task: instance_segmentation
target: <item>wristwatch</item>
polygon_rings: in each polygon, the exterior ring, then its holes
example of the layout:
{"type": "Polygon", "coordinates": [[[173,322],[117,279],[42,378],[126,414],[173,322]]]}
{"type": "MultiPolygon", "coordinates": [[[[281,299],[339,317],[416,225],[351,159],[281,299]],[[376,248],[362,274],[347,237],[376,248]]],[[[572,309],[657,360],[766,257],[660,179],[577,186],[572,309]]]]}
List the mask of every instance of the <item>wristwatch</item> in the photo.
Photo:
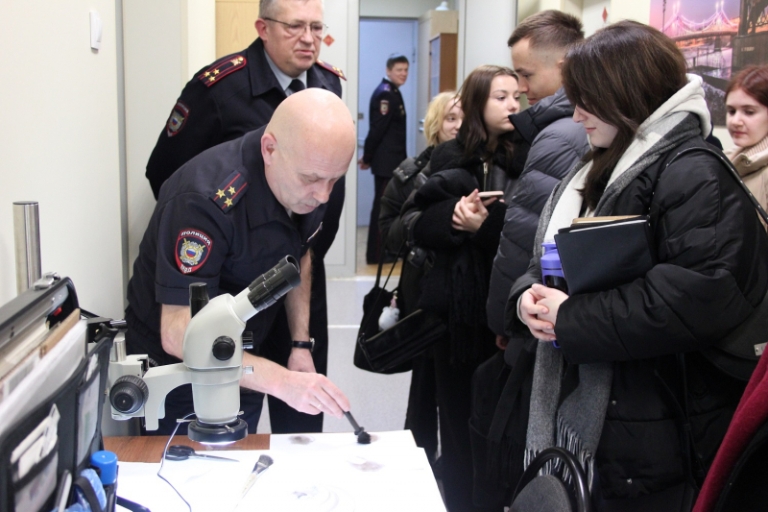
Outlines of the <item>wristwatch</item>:
{"type": "Polygon", "coordinates": [[[309,351],[312,352],[314,347],[315,342],[314,338],[310,337],[308,341],[301,341],[293,340],[292,343],[292,347],[295,348],[299,348],[311,350],[309,351]]]}

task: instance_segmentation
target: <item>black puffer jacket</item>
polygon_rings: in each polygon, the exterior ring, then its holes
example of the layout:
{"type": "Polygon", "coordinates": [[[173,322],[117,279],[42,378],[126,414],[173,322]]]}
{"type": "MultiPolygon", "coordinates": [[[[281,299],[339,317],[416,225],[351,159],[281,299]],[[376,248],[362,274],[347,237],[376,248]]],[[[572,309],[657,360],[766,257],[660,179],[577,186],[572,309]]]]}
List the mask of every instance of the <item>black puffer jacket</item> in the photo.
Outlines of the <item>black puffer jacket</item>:
{"type": "Polygon", "coordinates": [[[435,146],[428,146],[417,158],[406,158],[393,172],[393,176],[386,187],[381,199],[379,219],[379,228],[385,248],[392,254],[399,252],[405,238],[404,226],[400,216],[402,207],[414,189],[424,181],[415,179],[422,172],[429,173],[431,155],[435,146]]]}
{"type": "MultiPolygon", "coordinates": [[[[596,456],[600,485],[605,499],[628,499],[680,485],[686,477],[686,451],[681,427],[686,386],[694,445],[705,468],[710,464],[745,386],[727,376],[708,362],[703,352],[741,323],[761,301],[768,287],[768,239],[750,202],[715,156],[699,151],[681,157],[667,167],[667,162],[687,147],[706,147],[699,135],[673,149],[629,183],[617,199],[612,215],[650,214],[659,262],[645,277],[607,291],[572,296],[560,306],[555,329],[557,339],[568,365],[598,362],[614,362],[613,382],[606,418],[596,456]]],[[[517,337],[531,336],[517,316],[517,299],[534,282],[540,282],[540,269],[534,260],[526,273],[513,285],[507,305],[506,328],[517,337]]]]}
{"type": "Polygon", "coordinates": [[[552,190],[589,149],[586,135],[583,126],[572,121],[574,110],[561,88],[556,94],[542,100],[530,108],[510,117],[518,133],[531,144],[524,170],[517,181],[507,202],[504,225],[492,272],[487,307],[489,328],[497,334],[503,335],[504,309],[511,285],[525,272],[532,255],[532,248],[541,211],[552,190]]]}

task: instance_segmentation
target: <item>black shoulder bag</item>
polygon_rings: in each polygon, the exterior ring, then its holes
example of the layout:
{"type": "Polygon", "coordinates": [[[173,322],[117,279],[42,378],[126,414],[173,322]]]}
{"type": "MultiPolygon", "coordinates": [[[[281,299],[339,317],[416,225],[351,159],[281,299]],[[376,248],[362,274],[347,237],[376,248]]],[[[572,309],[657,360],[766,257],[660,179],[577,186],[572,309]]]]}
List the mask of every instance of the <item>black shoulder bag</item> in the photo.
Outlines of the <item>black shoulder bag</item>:
{"type": "MultiPolygon", "coordinates": [[[[386,287],[398,260],[396,259],[391,268],[384,283],[380,285],[383,263],[379,261],[375,284],[365,297],[363,303],[363,316],[358,333],[353,362],[357,368],[375,373],[386,374],[400,373],[410,371],[412,359],[418,355],[443,336],[446,331],[446,326],[440,319],[420,309],[401,319],[393,326],[384,330],[379,329],[378,321],[384,307],[389,306],[394,296],[397,302],[399,298],[398,289],[389,292],[386,287]]],[[[402,302],[397,305],[402,309],[402,302]]],[[[402,252],[402,245],[398,257],[402,252]]]]}

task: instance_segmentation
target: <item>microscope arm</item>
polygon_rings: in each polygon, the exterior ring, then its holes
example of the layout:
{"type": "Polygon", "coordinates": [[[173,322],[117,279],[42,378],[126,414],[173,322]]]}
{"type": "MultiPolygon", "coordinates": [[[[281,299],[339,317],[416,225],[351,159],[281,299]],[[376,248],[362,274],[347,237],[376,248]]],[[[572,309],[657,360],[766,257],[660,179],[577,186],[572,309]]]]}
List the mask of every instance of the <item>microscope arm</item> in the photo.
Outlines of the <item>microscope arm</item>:
{"type": "Polygon", "coordinates": [[[183,363],[155,367],[151,368],[144,374],[143,378],[149,389],[149,395],[144,408],[144,412],[146,429],[150,431],[158,430],[158,420],[165,417],[165,399],[168,393],[179,386],[191,383],[192,379],[192,375],[183,363]]]}

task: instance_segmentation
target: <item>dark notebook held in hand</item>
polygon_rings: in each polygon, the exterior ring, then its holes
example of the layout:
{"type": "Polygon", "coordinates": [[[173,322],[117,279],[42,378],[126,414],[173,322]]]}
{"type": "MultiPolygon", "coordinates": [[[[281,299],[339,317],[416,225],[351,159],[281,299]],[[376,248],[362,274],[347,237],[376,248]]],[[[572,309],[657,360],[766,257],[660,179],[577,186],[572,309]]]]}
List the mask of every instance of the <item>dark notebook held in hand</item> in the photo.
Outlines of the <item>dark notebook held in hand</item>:
{"type": "Polygon", "coordinates": [[[555,239],[569,295],[604,291],[632,281],[645,275],[655,264],[655,252],[648,216],[629,216],[627,217],[599,217],[576,219],[571,227],[560,229],[555,239]]]}

